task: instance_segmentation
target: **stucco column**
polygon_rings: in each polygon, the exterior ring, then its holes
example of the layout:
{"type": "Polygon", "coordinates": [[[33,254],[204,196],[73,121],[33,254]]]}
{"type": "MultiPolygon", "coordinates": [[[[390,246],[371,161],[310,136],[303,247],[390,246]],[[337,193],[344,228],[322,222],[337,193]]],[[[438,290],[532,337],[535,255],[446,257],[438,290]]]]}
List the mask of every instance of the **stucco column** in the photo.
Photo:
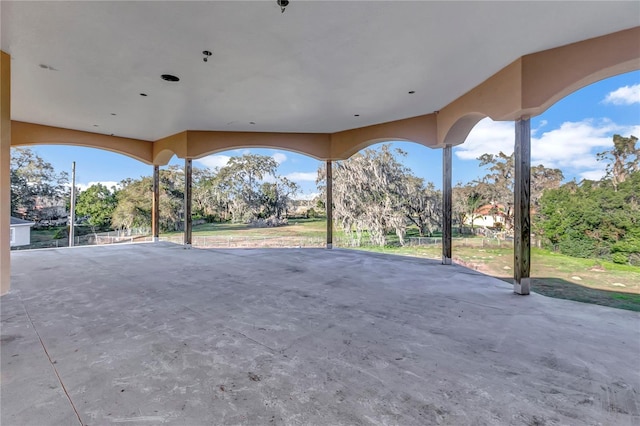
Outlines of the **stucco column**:
{"type": "Polygon", "coordinates": [[[530,118],[523,118],[515,122],[515,159],[514,204],[514,292],[523,295],[528,295],[530,291],[530,166],[530,118]]]}
{"type": "Polygon", "coordinates": [[[332,173],[332,161],[327,159],[326,164],[326,201],[325,205],[327,221],[326,236],[327,239],[326,244],[326,249],[332,249],[333,231],[333,211],[332,180],[333,182],[332,173]]]}
{"type": "Polygon", "coordinates": [[[443,149],[443,185],[442,192],[443,196],[442,209],[442,264],[447,265],[451,265],[452,261],[452,149],[450,145],[446,145],[443,149]]]}
{"type": "Polygon", "coordinates": [[[185,183],[184,196],[184,245],[185,249],[190,249],[192,244],[192,159],[186,157],[185,161],[184,174],[185,183]]]}
{"type": "Polygon", "coordinates": [[[10,290],[10,209],[11,198],[10,195],[11,190],[10,179],[11,115],[10,111],[11,103],[10,94],[11,78],[10,74],[11,62],[10,56],[4,52],[0,52],[0,295],[5,294],[10,290]]]}
{"type": "Polygon", "coordinates": [[[159,241],[159,166],[154,164],[153,171],[153,188],[152,211],[152,234],[153,242],[159,241]]]}

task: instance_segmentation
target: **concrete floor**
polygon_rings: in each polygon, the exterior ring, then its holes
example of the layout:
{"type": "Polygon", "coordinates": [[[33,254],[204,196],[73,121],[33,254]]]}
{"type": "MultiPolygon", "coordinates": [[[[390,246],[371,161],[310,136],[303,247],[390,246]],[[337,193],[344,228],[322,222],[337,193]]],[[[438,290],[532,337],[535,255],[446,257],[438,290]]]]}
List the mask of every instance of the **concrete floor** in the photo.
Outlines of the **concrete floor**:
{"type": "Polygon", "coordinates": [[[345,250],[299,249],[185,250],[169,243],[161,243],[12,252],[12,292],[1,298],[1,425],[155,424],[196,425],[363,424],[408,425],[640,425],[640,314],[545,297],[514,295],[509,284],[458,266],[443,266],[434,261],[345,250]]]}

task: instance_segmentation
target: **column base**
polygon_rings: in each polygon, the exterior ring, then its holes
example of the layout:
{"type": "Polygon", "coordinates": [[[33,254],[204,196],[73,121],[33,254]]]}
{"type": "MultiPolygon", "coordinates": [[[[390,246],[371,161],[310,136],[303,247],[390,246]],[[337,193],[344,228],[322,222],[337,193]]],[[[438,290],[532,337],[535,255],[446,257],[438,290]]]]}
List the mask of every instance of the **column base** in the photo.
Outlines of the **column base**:
{"type": "Polygon", "coordinates": [[[333,247],[332,248],[332,243],[327,243],[326,245],[326,249],[332,249],[333,247]]]}
{"type": "Polygon", "coordinates": [[[530,278],[521,278],[519,284],[518,282],[514,280],[514,293],[521,295],[529,295],[530,293],[530,278]]]}
{"type": "Polygon", "coordinates": [[[187,250],[192,248],[192,244],[184,244],[184,247],[183,248],[187,250]]]}
{"type": "Polygon", "coordinates": [[[442,264],[445,265],[451,265],[452,263],[452,259],[447,257],[445,257],[443,256],[442,260],[442,264]]]}
{"type": "Polygon", "coordinates": [[[160,241],[159,237],[152,237],[152,242],[158,242],[160,241]]]}

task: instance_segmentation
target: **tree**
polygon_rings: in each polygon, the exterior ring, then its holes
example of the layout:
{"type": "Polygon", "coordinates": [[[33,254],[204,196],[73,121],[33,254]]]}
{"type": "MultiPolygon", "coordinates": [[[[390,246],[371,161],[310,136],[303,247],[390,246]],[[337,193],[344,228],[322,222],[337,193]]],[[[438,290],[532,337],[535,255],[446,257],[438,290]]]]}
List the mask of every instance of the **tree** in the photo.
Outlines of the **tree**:
{"type": "Polygon", "coordinates": [[[86,221],[89,225],[94,233],[98,229],[111,227],[111,217],[117,205],[117,200],[115,192],[103,185],[99,183],[93,185],[80,193],[77,198],[76,205],[76,217],[87,216],[86,221]]]}
{"type": "Polygon", "coordinates": [[[555,189],[559,188],[564,176],[560,169],[555,169],[547,168],[542,165],[531,167],[531,206],[535,208],[539,207],[539,202],[544,192],[549,189],[555,189]]]}
{"type": "Polygon", "coordinates": [[[479,185],[468,184],[464,185],[458,183],[452,190],[452,212],[458,223],[460,233],[463,234],[464,224],[470,221],[472,233],[474,228],[474,220],[481,216],[478,213],[478,209],[487,203],[487,201],[479,188],[479,185]]]}
{"type": "Polygon", "coordinates": [[[537,221],[546,244],[565,254],[578,257],[595,257],[613,260],[614,262],[640,265],[640,172],[637,167],[638,152],[635,146],[637,139],[633,136],[626,138],[615,135],[613,139],[613,148],[598,155],[601,161],[610,161],[606,166],[607,174],[600,182],[585,180],[578,184],[570,182],[556,189],[548,189],[541,198],[537,221]]]}
{"type": "Polygon", "coordinates": [[[263,208],[261,216],[266,217],[272,216],[278,218],[280,218],[287,214],[293,198],[298,191],[299,193],[299,186],[295,183],[283,177],[276,179],[276,182],[264,182],[260,189],[262,199],[261,203],[263,208]]]}
{"type": "MultiPolygon", "coordinates": [[[[361,244],[363,233],[367,232],[372,243],[381,246],[385,246],[387,233],[394,231],[403,245],[406,231],[406,218],[409,213],[407,207],[408,181],[409,171],[395,157],[407,155],[402,150],[393,150],[387,145],[383,145],[379,150],[367,149],[356,154],[347,160],[335,162],[333,185],[334,217],[337,225],[347,233],[357,245],[361,244]]],[[[322,167],[318,175],[321,182],[325,172],[322,167]]]]}
{"type": "MultiPolygon", "coordinates": [[[[153,179],[149,176],[138,179],[126,179],[121,182],[121,189],[116,193],[117,205],[113,212],[111,221],[113,227],[129,230],[136,227],[149,227],[151,222],[153,189],[153,179]]],[[[180,229],[183,222],[184,206],[184,172],[179,166],[170,166],[167,170],[160,170],[159,181],[160,185],[159,224],[161,230],[168,230],[175,231],[180,229]]]]}
{"type": "Polygon", "coordinates": [[[220,216],[226,218],[228,214],[234,222],[249,222],[259,218],[273,216],[279,219],[285,214],[292,198],[299,189],[295,183],[277,175],[278,164],[272,157],[252,154],[246,154],[240,157],[232,157],[226,165],[218,169],[214,176],[210,176],[202,179],[203,198],[207,200],[209,208],[220,212],[220,216]]]}
{"type": "Polygon", "coordinates": [[[515,167],[514,158],[514,154],[508,155],[501,152],[496,156],[492,154],[484,154],[478,158],[481,167],[488,167],[489,172],[477,183],[477,191],[484,199],[500,209],[505,221],[505,228],[510,230],[513,226],[513,195],[515,167]]]}
{"type": "MultiPolygon", "coordinates": [[[[513,228],[513,197],[515,168],[514,153],[507,155],[501,152],[496,156],[491,154],[484,154],[478,158],[482,167],[488,166],[489,173],[482,178],[477,184],[477,193],[493,206],[494,213],[498,213],[505,218],[505,227],[508,231],[513,228]]],[[[561,170],[548,168],[542,165],[532,166],[530,179],[531,185],[531,207],[536,209],[544,191],[548,189],[558,188],[564,177],[561,170]]]]}
{"type": "Polygon", "coordinates": [[[436,190],[434,184],[429,182],[425,185],[424,179],[409,175],[407,178],[407,196],[405,202],[408,220],[416,225],[419,230],[420,236],[430,235],[440,226],[442,218],[442,195],[440,191],[436,190]]]}
{"type": "Polygon", "coordinates": [[[121,182],[121,188],[116,194],[117,205],[112,214],[111,222],[113,227],[128,230],[130,230],[135,227],[149,226],[151,220],[152,188],[153,182],[151,177],[144,177],[140,179],[126,179],[121,182]]]}
{"type": "Polygon", "coordinates": [[[68,180],[68,176],[66,172],[57,173],[52,165],[27,148],[12,148],[12,153],[10,167],[11,195],[11,215],[24,217],[34,220],[40,220],[45,212],[42,206],[63,204],[68,180]]]}
{"type": "Polygon", "coordinates": [[[628,137],[622,137],[621,135],[615,134],[613,137],[613,147],[609,150],[597,154],[598,161],[607,161],[605,179],[609,179],[615,191],[617,191],[619,184],[625,181],[630,174],[638,171],[640,159],[640,151],[636,146],[638,138],[632,135],[628,137]]]}

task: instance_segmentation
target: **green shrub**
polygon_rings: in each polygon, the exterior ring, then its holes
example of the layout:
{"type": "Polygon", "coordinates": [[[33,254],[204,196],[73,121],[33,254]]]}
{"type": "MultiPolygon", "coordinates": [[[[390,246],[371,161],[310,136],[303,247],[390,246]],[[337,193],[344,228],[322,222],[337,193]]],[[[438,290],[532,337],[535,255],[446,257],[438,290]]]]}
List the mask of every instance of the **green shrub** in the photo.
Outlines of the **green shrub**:
{"type": "Polygon", "coordinates": [[[68,233],[69,231],[68,227],[64,228],[61,228],[56,231],[53,236],[53,239],[63,239],[68,237],[68,233]]]}
{"type": "Polygon", "coordinates": [[[628,264],[629,260],[628,256],[624,253],[620,252],[613,253],[612,260],[614,263],[621,264],[628,264]]]}
{"type": "Polygon", "coordinates": [[[593,257],[596,250],[596,247],[593,240],[582,238],[578,238],[566,235],[559,241],[558,248],[561,253],[569,256],[583,258],[589,258],[593,257]]]}

